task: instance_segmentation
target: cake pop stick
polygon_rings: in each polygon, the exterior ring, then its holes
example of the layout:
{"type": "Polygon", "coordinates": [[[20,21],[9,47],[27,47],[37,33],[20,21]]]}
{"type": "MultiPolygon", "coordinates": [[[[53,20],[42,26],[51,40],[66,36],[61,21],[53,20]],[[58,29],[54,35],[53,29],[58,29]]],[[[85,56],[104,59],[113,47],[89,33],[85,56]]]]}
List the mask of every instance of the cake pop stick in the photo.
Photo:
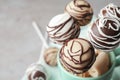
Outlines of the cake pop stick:
{"type": "Polygon", "coordinates": [[[33,20],[32,24],[36,31],[40,39],[41,39],[47,49],[49,47],[47,43],[40,30],[36,22],[34,21],[33,20]]]}
{"type": "Polygon", "coordinates": [[[49,47],[49,45],[48,45],[46,40],[43,36],[42,33],[39,28],[36,22],[34,21],[33,20],[32,24],[36,31],[40,39],[41,39],[45,46],[45,48],[43,46],[41,49],[42,51],[40,55],[40,59],[39,59],[38,63],[43,63],[44,61],[49,65],[55,66],[57,63],[56,62],[56,58],[58,50],[58,48],[53,47],[49,47]],[[48,54],[45,54],[47,50],[48,51],[50,51],[46,53],[48,54]],[[45,49],[46,47],[48,49],[45,49]],[[50,62],[50,64],[47,63],[50,62]],[[43,54],[44,56],[42,56],[43,54]],[[44,59],[42,58],[44,57],[44,59]],[[53,55],[54,54],[56,55],[53,55]],[[49,56],[48,57],[48,55],[49,55],[49,56]],[[47,57],[46,58],[46,56],[47,56],[47,57]],[[52,60],[53,59],[55,60],[52,60]]]}

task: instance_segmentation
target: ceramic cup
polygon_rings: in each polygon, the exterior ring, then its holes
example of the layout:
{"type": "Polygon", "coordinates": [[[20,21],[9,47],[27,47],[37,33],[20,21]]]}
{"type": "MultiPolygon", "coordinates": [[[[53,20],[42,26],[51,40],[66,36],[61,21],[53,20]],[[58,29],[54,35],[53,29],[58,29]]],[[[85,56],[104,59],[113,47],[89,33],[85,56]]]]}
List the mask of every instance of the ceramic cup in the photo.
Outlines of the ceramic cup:
{"type": "Polygon", "coordinates": [[[64,69],[64,68],[61,64],[59,59],[59,55],[57,56],[58,68],[60,72],[61,80],[113,80],[111,79],[112,75],[112,74],[115,68],[116,67],[120,65],[120,47],[115,50],[109,53],[110,57],[111,64],[112,64],[109,70],[104,74],[98,77],[92,78],[94,77],[82,78],[84,77],[79,77],[70,73],[64,69]]]}

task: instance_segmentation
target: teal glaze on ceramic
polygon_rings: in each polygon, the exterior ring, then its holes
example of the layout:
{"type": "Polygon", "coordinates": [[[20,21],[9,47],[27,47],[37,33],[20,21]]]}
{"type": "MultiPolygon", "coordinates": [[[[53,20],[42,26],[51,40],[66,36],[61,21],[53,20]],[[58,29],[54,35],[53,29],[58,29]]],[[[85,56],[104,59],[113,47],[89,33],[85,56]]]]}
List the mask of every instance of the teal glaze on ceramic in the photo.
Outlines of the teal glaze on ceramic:
{"type": "Polygon", "coordinates": [[[116,56],[120,55],[120,46],[115,49],[112,51],[114,52],[116,56]]]}
{"type": "Polygon", "coordinates": [[[116,66],[119,66],[120,64],[120,46],[118,47],[114,50],[112,51],[115,53],[116,59],[116,66]]]}
{"type": "MultiPolygon", "coordinates": [[[[60,75],[62,79],[60,80],[111,80],[112,75],[115,68],[117,66],[120,64],[120,55],[117,56],[117,57],[114,55],[118,53],[116,52],[117,53],[113,52],[108,53],[110,54],[110,58],[112,65],[110,69],[108,70],[110,71],[108,71],[104,74],[100,76],[95,78],[91,77],[87,78],[79,77],[68,72],[63,68],[59,60],[59,55],[57,58],[58,66],[60,73],[60,75]]],[[[120,52],[119,50],[118,52],[120,52]]]]}

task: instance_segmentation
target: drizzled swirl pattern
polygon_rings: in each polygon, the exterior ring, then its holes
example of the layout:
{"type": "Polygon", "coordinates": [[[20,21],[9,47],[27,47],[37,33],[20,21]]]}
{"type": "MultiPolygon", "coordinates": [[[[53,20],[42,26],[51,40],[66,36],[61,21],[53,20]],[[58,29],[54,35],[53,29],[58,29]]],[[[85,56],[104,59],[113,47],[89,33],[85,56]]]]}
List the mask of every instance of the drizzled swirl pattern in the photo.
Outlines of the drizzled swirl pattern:
{"type": "Polygon", "coordinates": [[[102,50],[109,51],[115,48],[119,45],[120,41],[120,22],[115,18],[108,17],[104,17],[104,18],[97,19],[96,21],[92,26],[89,32],[89,34],[90,40],[94,47],[102,50]]]}
{"type": "Polygon", "coordinates": [[[100,17],[112,17],[116,18],[120,20],[120,7],[118,7],[115,5],[111,3],[107,5],[107,6],[100,10],[99,18],[100,17]]]}
{"type": "Polygon", "coordinates": [[[26,74],[28,78],[28,80],[47,80],[47,74],[43,66],[39,64],[32,64],[31,67],[30,65],[26,71],[26,74]]]}
{"type": "Polygon", "coordinates": [[[73,17],[77,20],[78,20],[79,24],[82,26],[86,25],[87,24],[91,21],[93,15],[93,11],[90,5],[87,1],[83,0],[74,0],[70,2],[66,7],[66,11],[73,17]]]}
{"type": "Polygon", "coordinates": [[[46,80],[46,77],[44,73],[40,71],[34,71],[28,76],[28,80],[46,80]]]}
{"type": "Polygon", "coordinates": [[[92,46],[87,40],[81,38],[79,39],[74,39],[69,41],[61,48],[60,55],[60,61],[64,68],[68,71],[74,74],[80,74],[86,71],[91,67],[95,60],[95,55],[94,48],[92,46]]]}
{"type": "Polygon", "coordinates": [[[71,39],[76,38],[79,36],[80,32],[80,28],[77,22],[75,22],[71,16],[67,13],[63,13],[65,14],[61,14],[54,17],[53,18],[50,22],[47,27],[47,31],[49,36],[52,41],[59,44],[63,44],[67,41],[71,39]]]}

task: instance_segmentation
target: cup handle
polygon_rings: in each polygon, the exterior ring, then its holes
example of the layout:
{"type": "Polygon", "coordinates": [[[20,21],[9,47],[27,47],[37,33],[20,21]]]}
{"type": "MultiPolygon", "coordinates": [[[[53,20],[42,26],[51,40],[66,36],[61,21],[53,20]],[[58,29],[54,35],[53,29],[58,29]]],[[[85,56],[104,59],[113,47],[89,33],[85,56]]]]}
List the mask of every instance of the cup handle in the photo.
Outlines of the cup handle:
{"type": "Polygon", "coordinates": [[[112,51],[115,53],[116,59],[116,66],[119,66],[120,64],[120,46],[114,50],[112,51]]]}

